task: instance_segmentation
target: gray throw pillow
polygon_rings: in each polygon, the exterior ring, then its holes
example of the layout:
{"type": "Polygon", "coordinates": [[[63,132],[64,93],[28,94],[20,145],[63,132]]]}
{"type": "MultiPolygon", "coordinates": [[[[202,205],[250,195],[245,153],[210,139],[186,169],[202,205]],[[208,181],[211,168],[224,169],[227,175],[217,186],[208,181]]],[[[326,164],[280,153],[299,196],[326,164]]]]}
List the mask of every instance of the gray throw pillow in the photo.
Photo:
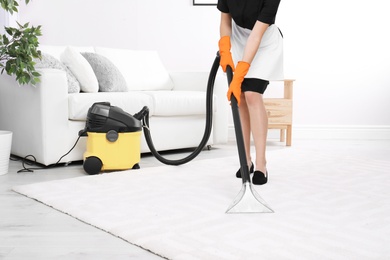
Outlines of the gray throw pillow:
{"type": "Polygon", "coordinates": [[[95,74],[99,84],[99,92],[124,92],[128,91],[127,84],[125,79],[117,67],[107,58],[101,55],[95,53],[85,52],[80,54],[88,61],[92,68],[95,74]]]}
{"type": "Polygon", "coordinates": [[[66,72],[67,79],[68,85],[68,93],[79,93],[80,91],[80,85],[78,81],[74,75],[67,66],[62,63],[62,62],[51,55],[50,55],[46,53],[42,53],[42,59],[36,59],[34,60],[36,69],[43,68],[47,68],[58,69],[66,72]]]}

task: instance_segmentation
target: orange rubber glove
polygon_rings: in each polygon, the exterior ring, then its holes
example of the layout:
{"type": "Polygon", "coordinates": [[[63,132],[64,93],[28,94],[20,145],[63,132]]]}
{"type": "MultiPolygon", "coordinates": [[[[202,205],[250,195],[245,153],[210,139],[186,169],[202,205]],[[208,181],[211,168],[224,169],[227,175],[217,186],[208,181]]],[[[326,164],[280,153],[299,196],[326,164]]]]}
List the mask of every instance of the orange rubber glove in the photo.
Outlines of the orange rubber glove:
{"type": "Polygon", "coordinates": [[[235,69],[234,64],[230,50],[231,48],[230,36],[223,36],[219,41],[219,47],[220,61],[220,65],[225,73],[227,65],[230,65],[233,71],[233,73],[235,69]]]}
{"type": "Polygon", "coordinates": [[[238,63],[227,93],[227,97],[230,102],[232,93],[235,97],[237,101],[238,106],[240,105],[241,87],[243,81],[246,74],[248,73],[250,65],[249,63],[242,61],[238,62],[238,63]]]}

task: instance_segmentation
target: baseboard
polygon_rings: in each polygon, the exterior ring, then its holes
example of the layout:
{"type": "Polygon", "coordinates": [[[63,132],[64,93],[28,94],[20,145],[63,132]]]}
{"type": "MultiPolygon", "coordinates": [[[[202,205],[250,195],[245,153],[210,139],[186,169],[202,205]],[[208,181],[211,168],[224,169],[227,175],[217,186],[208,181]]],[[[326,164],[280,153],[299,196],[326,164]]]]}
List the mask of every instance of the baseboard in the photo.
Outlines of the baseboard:
{"type": "MultiPolygon", "coordinates": [[[[299,125],[295,126],[293,125],[292,135],[292,139],[305,139],[310,140],[314,139],[335,140],[390,140],[390,126],[384,125],[347,125],[299,125]]],[[[268,133],[268,139],[279,139],[279,130],[275,129],[270,129],[268,133]]],[[[228,136],[229,140],[235,140],[234,127],[232,123],[229,127],[229,131],[228,136]]]]}

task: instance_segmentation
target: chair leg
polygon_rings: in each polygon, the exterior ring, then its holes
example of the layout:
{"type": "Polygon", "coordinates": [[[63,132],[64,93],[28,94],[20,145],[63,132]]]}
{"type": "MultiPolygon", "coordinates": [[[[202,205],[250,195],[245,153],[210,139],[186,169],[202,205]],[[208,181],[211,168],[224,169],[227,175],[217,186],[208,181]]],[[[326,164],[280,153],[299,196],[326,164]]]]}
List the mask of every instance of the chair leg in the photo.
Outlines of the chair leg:
{"type": "Polygon", "coordinates": [[[285,140],[285,129],[280,129],[280,142],[284,142],[285,140]]]}
{"type": "Polygon", "coordinates": [[[288,126],[287,127],[287,137],[286,144],[287,146],[291,146],[292,138],[292,126],[290,125],[288,126]]]}

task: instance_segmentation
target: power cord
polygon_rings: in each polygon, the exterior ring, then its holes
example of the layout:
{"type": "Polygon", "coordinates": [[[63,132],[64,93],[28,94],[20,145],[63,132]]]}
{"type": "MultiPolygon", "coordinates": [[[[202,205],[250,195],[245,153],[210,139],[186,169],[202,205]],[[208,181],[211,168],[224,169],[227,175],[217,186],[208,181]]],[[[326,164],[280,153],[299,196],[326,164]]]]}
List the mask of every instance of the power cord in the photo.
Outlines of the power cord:
{"type": "MultiPolygon", "coordinates": [[[[17,171],[17,173],[26,172],[34,172],[34,170],[46,169],[51,168],[58,166],[63,158],[67,155],[74,149],[77,144],[79,140],[82,135],[80,133],[76,141],[71,149],[66,153],[60,157],[58,161],[54,164],[48,165],[49,166],[35,167],[26,167],[26,165],[30,165],[29,166],[36,164],[35,165],[37,164],[36,159],[33,155],[28,155],[22,158],[22,165],[23,169],[17,171]],[[29,159],[30,158],[34,159],[33,160],[33,161],[29,159]]],[[[66,162],[64,166],[70,165],[69,164],[70,162],[66,162]]],[[[16,161],[19,159],[10,158],[10,159],[16,161]]]]}

